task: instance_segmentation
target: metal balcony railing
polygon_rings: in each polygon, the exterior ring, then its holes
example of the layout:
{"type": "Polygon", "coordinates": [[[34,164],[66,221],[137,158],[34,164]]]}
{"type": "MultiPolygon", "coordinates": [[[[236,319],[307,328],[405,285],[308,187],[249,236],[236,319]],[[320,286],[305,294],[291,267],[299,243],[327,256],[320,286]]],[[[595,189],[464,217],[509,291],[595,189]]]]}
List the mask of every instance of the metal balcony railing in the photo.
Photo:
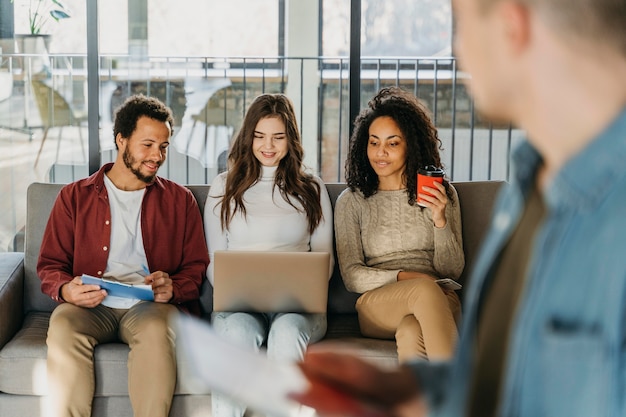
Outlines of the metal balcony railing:
{"type": "MultiPolygon", "coordinates": [[[[182,183],[209,183],[216,174],[225,168],[225,157],[230,140],[237,130],[246,108],[258,94],[279,92],[287,94],[293,101],[298,114],[308,166],[326,181],[342,181],[350,129],[348,88],[349,60],[344,57],[318,57],[312,58],[282,57],[143,57],[104,55],[100,58],[100,148],[102,164],[115,158],[111,128],[114,110],[129,94],[142,93],[158,97],[172,108],[176,121],[170,154],[161,174],[182,183]]],[[[467,77],[458,68],[454,58],[388,57],[364,57],[361,62],[361,107],[382,87],[396,85],[411,91],[429,107],[443,143],[443,160],[451,180],[509,179],[508,155],[514,143],[521,138],[522,132],[507,125],[494,126],[480,117],[475,110],[464,83],[467,77]]],[[[48,117],[42,117],[31,84],[34,79],[42,80],[65,98],[74,112],[86,111],[86,57],[81,55],[3,55],[0,66],[0,98],[0,128],[37,137],[39,130],[46,127],[43,122],[61,111],[51,107],[48,117]]],[[[61,157],[67,148],[76,148],[76,143],[66,138],[74,134],[68,132],[58,138],[56,154],[50,165],[48,176],[50,181],[67,182],[87,175],[86,160],[76,157],[68,162],[61,157]]]]}

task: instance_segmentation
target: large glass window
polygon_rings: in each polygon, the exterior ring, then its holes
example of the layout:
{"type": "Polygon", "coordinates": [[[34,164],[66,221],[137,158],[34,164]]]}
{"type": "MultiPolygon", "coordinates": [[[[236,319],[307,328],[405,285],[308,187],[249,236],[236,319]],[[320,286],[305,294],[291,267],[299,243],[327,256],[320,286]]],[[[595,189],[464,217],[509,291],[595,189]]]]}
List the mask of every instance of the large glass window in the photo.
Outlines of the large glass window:
{"type": "MultiPolygon", "coordinates": [[[[49,17],[40,31],[44,36],[28,38],[30,4],[40,4],[39,0],[0,0],[0,174],[3,197],[0,201],[0,251],[22,248],[13,244],[13,237],[25,226],[26,189],[31,182],[69,182],[89,175],[88,152],[96,148],[102,164],[116,159],[112,130],[114,108],[133,92],[157,96],[174,110],[175,135],[160,175],[181,183],[208,183],[225,167],[229,144],[240,125],[246,108],[259,93],[286,93],[294,103],[302,135],[307,167],[328,182],[342,181],[350,126],[349,93],[351,0],[98,0],[99,68],[98,122],[87,125],[89,105],[87,67],[87,35],[88,31],[87,6],[90,0],[61,0],[69,17],[55,21],[49,17]],[[25,50],[24,46],[45,48],[25,50]]],[[[438,0],[362,0],[360,77],[361,109],[380,87],[396,84],[415,93],[432,111],[446,150],[444,156],[452,180],[499,179],[508,177],[507,153],[511,144],[512,130],[494,129],[476,116],[462,82],[457,79],[456,61],[450,57],[452,37],[450,2],[438,0]]],[[[44,0],[41,16],[49,16],[50,8],[58,8],[56,1],[44,0]]]]}
{"type": "Polygon", "coordinates": [[[150,55],[215,56],[279,56],[279,0],[185,0],[185,7],[181,7],[181,0],[150,0],[148,11],[150,55]]]}
{"type": "MultiPolygon", "coordinates": [[[[360,101],[362,109],[379,88],[389,85],[399,85],[415,93],[434,111],[439,121],[446,119],[449,128],[452,104],[450,74],[445,74],[438,69],[450,68],[450,61],[421,60],[425,57],[449,57],[451,53],[452,33],[452,22],[450,2],[438,0],[361,0],[361,24],[360,101]],[[435,97],[440,97],[443,105],[437,107],[435,97]],[[440,76],[448,78],[445,82],[439,83],[440,76]]],[[[324,69],[329,73],[333,71],[337,74],[327,79],[323,86],[322,146],[321,169],[324,178],[343,179],[345,158],[350,128],[349,83],[344,80],[350,68],[350,62],[346,59],[334,59],[324,61],[324,69]]],[[[350,51],[352,0],[322,0],[323,17],[322,32],[322,55],[329,57],[347,57],[350,51]]]]}
{"type": "MultiPolygon", "coordinates": [[[[279,23],[279,7],[284,2],[277,0],[181,0],[100,0],[99,5],[100,52],[104,54],[125,54],[129,52],[129,39],[139,39],[146,37],[149,55],[156,56],[277,56],[282,52],[279,48],[280,33],[283,29],[279,23]]],[[[48,14],[52,6],[41,6],[39,13],[44,22],[41,34],[52,34],[49,53],[86,53],[86,2],[82,0],[62,0],[63,4],[71,17],[56,22],[48,14]]],[[[29,14],[34,14],[33,7],[40,1],[15,0],[15,33],[29,33],[29,14]]]]}
{"type": "MultiPolygon", "coordinates": [[[[363,56],[447,56],[451,55],[452,27],[451,6],[449,1],[433,0],[393,0],[389,1],[369,0],[362,0],[362,27],[361,34],[362,40],[361,51],[363,56]]],[[[350,26],[350,0],[323,0],[323,54],[327,56],[344,56],[349,54],[350,26]]]]}

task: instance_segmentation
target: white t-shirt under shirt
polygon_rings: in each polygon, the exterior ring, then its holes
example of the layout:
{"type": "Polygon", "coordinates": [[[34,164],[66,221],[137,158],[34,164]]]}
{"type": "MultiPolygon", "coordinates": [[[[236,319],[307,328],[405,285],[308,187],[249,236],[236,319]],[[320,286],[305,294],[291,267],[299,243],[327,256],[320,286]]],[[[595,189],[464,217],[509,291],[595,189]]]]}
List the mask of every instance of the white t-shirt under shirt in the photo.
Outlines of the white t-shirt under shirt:
{"type": "MultiPolygon", "coordinates": [[[[135,284],[143,284],[143,279],[148,273],[147,260],[144,247],[141,226],[141,208],[145,189],[126,191],[118,189],[105,174],[104,180],[107,191],[111,215],[111,236],[108,259],[104,277],[110,279],[135,284]]],[[[112,308],[129,308],[140,301],[135,299],[107,296],[102,304],[112,308]]]]}
{"type": "MultiPolygon", "coordinates": [[[[324,184],[319,178],[315,178],[321,188],[321,203],[323,218],[313,234],[309,234],[307,216],[297,199],[292,200],[297,210],[282,197],[278,188],[274,186],[274,179],[277,167],[262,167],[262,177],[243,194],[246,210],[245,218],[239,210],[233,218],[227,231],[222,230],[220,220],[221,199],[224,192],[227,172],[216,177],[212,183],[205,207],[204,216],[205,229],[211,262],[207,272],[209,280],[213,284],[213,253],[218,250],[298,251],[308,251],[327,252],[333,255],[333,230],[332,207],[324,184]]],[[[331,258],[329,277],[332,273],[334,262],[331,258]]]]}

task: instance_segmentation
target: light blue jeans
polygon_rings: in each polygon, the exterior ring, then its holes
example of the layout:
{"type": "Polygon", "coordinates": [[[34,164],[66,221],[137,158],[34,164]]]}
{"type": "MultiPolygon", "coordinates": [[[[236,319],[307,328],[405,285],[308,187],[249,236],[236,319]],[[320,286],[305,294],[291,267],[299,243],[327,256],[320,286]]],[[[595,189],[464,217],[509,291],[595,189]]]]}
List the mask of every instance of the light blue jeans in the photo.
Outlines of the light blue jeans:
{"type": "MultiPolygon", "coordinates": [[[[249,313],[237,312],[233,313],[217,312],[212,315],[212,323],[216,332],[229,340],[242,346],[259,351],[265,346],[269,358],[290,361],[298,361],[302,359],[308,344],[318,341],[325,335],[327,326],[326,314],[272,313],[249,313]]],[[[212,393],[212,417],[242,417],[245,411],[245,405],[237,403],[222,394],[212,393]]]]}

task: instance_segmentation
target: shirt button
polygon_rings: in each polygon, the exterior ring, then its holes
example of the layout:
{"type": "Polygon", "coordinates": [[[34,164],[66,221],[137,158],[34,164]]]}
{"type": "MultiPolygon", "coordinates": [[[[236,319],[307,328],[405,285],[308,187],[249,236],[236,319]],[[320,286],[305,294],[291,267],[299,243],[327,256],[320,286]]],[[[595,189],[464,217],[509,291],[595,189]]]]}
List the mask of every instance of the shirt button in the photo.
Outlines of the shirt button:
{"type": "Polygon", "coordinates": [[[97,274],[98,275],[102,275],[102,271],[98,271],[97,274]]]}
{"type": "Polygon", "coordinates": [[[105,222],[105,225],[109,225],[110,223],[109,219],[108,221],[107,219],[105,222]]]}
{"type": "Polygon", "coordinates": [[[511,217],[507,214],[501,212],[497,214],[495,220],[494,218],[494,223],[495,227],[499,230],[504,230],[509,226],[511,222],[511,217]]]}
{"type": "Polygon", "coordinates": [[[106,247],[105,245],[103,248],[104,251],[107,251],[108,249],[107,245],[106,247]]]}

